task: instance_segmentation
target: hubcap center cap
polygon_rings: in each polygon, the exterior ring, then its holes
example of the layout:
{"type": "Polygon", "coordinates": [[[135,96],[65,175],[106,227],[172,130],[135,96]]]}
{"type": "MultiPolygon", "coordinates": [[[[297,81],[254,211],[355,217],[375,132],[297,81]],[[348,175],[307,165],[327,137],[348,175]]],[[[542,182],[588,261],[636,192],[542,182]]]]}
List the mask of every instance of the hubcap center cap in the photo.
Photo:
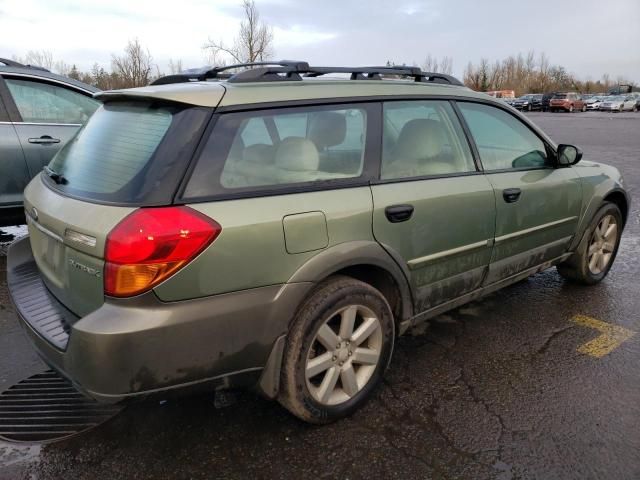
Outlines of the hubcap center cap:
{"type": "Polygon", "coordinates": [[[346,361],[348,358],[348,349],[344,347],[338,350],[336,355],[339,361],[342,362],[346,361]]]}

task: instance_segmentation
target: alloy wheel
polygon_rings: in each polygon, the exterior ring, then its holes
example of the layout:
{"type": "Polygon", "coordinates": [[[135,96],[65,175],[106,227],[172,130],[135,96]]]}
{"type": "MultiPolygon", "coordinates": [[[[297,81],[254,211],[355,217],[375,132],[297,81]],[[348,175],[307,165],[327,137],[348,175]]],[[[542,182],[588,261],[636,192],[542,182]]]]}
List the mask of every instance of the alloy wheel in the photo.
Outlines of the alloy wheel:
{"type": "Polygon", "coordinates": [[[316,401],[324,405],[335,405],[343,403],[352,398],[365,387],[375,371],[380,360],[383,344],[383,336],[381,322],[373,311],[361,305],[351,305],[342,308],[328,317],[318,330],[310,346],[305,366],[305,372],[307,388],[316,401]]]}
{"type": "Polygon", "coordinates": [[[606,215],[601,219],[593,233],[588,251],[588,266],[591,274],[598,275],[605,271],[610,262],[614,252],[618,237],[618,227],[616,219],[613,215],[606,215]]]}

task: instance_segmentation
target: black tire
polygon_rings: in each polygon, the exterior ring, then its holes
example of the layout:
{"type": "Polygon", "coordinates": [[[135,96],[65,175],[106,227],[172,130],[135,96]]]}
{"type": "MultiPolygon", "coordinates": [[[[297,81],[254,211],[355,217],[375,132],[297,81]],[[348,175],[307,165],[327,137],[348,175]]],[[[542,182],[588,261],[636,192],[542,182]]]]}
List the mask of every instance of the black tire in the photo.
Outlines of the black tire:
{"type": "Polygon", "coordinates": [[[557,265],[557,269],[560,275],[568,280],[587,285],[593,285],[598,283],[604,279],[608,273],[615,260],[619,246],[623,223],[621,212],[617,205],[606,201],[595,214],[581,241],[573,255],[563,263],[557,265]],[[603,218],[608,215],[612,215],[617,223],[617,233],[614,247],[610,258],[605,268],[599,274],[594,274],[589,267],[589,259],[588,250],[593,241],[596,229],[603,218]]]}
{"type": "Polygon", "coordinates": [[[532,106],[530,105],[529,104],[527,109],[530,113],[532,110],[532,106]]]}
{"type": "MultiPolygon", "coordinates": [[[[306,422],[317,424],[326,424],[350,415],[364,404],[381,381],[392,354],[395,334],[393,315],[386,299],[378,290],[363,282],[346,276],[333,276],[318,285],[313,293],[299,308],[288,335],[283,358],[279,402],[293,414],[306,422]],[[382,342],[378,361],[373,372],[362,388],[348,400],[334,405],[323,404],[316,400],[309,389],[306,374],[308,355],[315,342],[318,331],[325,323],[332,313],[352,305],[361,305],[372,311],[380,321],[382,342]]],[[[337,381],[342,382],[342,377],[337,381]]]]}
{"type": "Polygon", "coordinates": [[[583,105],[581,111],[582,112],[586,112],[587,110],[587,109],[586,105],[583,105]]]}
{"type": "Polygon", "coordinates": [[[571,105],[570,106],[568,110],[569,113],[573,113],[574,112],[574,108],[573,104],[571,105]]]}

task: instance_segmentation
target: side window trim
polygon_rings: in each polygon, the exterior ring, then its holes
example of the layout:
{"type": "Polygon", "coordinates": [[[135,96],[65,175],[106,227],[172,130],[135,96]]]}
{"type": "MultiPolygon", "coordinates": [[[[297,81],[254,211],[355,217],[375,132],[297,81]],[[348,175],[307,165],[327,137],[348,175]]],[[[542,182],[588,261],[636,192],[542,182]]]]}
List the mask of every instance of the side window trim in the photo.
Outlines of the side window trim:
{"type": "Polygon", "coordinates": [[[4,77],[0,75],[0,121],[6,121],[14,123],[18,123],[22,122],[22,118],[19,112],[11,94],[4,80],[4,77]],[[2,114],[3,106],[6,115],[7,116],[3,118],[2,114]]]}
{"type": "Polygon", "coordinates": [[[504,111],[512,117],[538,138],[542,142],[549,157],[548,160],[552,162],[555,152],[551,145],[534,129],[524,122],[507,107],[503,107],[492,103],[474,101],[470,99],[451,100],[455,105],[455,110],[461,122],[466,134],[468,131],[468,138],[471,148],[475,155],[477,154],[478,163],[485,174],[502,173],[516,171],[525,171],[536,170],[553,169],[557,168],[553,164],[535,167],[506,168],[504,169],[486,170],[483,165],[477,144],[471,132],[468,124],[464,116],[459,108],[458,103],[466,103],[489,106],[504,111]]]}

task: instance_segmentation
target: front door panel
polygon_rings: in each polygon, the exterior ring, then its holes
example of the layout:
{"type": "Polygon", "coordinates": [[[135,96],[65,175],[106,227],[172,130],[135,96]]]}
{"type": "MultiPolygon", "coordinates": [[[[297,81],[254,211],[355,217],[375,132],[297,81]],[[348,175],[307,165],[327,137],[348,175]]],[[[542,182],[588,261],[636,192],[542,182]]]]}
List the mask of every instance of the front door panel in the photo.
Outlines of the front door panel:
{"type": "Polygon", "coordinates": [[[495,246],[487,282],[488,284],[560,255],[567,249],[577,227],[580,214],[582,193],[580,179],[571,168],[545,169],[490,174],[486,176],[495,188],[496,210],[497,215],[495,246]],[[516,201],[510,202],[505,199],[505,191],[519,189],[521,193],[516,201]]]}

